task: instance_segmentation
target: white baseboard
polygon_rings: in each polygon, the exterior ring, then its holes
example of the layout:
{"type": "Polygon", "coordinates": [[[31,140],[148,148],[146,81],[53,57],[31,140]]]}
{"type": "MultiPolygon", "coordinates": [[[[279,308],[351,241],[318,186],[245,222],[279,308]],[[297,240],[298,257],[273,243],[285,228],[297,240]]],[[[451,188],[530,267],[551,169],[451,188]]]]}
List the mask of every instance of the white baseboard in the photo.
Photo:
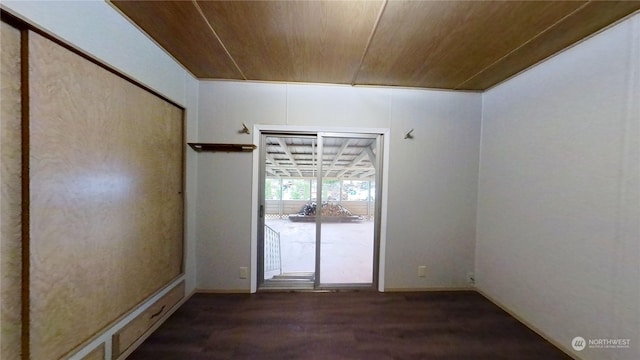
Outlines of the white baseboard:
{"type": "Polygon", "coordinates": [[[471,286],[465,286],[461,287],[442,287],[420,288],[385,288],[383,292],[431,292],[454,291],[476,291],[475,287],[471,286]]]}

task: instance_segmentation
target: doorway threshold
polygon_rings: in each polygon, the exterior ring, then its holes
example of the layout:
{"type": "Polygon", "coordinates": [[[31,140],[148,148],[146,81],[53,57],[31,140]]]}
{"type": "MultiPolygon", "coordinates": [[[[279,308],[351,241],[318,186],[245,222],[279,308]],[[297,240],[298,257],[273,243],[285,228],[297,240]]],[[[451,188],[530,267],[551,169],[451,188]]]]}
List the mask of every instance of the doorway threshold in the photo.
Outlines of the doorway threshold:
{"type": "Polygon", "coordinates": [[[315,274],[314,272],[291,272],[289,273],[284,273],[277,275],[270,279],[265,280],[263,284],[260,286],[260,290],[314,290],[315,274]]]}

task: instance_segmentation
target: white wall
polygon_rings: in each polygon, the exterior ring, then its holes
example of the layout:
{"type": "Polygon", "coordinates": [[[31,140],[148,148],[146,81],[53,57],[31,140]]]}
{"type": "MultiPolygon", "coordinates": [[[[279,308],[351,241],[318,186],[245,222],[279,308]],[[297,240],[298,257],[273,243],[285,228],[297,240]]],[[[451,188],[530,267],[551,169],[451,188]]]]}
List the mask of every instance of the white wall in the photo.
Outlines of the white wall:
{"type": "Polygon", "coordinates": [[[630,349],[585,349],[578,355],[585,359],[640,359],[640,30],[640,14],[550,59],[484,94],[476,253],[476,276],[478,288],[565,348],[571,348],[571,340],[578,335],[586,339],[630,339],[630,349]]]}
{"type": "Polygon", "coordinates": [[[385,286],[390,289],[463,287],[468,286],[467,273],[474,271],[475,232],[478,162],[480,131],[481,95],[474,93],[402,90],[392,92],[392,132],[390,161],[386,271],[385,286]],[[427,278],[416,278],[418,265],[427,265],[427,278]],[[413,128],[414,140],[404,140],[404,134],[413,128]]]}
{"type": "MultiPolygon", "coordinates": [[[[387,227],[386,263],[384,283],[387,289],[417,289],[466,286],[466,274],[474,268],[475,217],[481,104],[481,95],[477,93],[461,93],[441,91],[351,87],[345,86],[207,81],[200,84],[200,116],[198,134],[200,142],[252,143],[252,136],[238,133],[244,123],[251,129],[255,124],[315,127],[390,128],[390,138],[386,139],[390,154],[388,187],[389,193],[387,227]],[[425,279],[417,277],[417,265],[428,265],[428,275],[425,279]],[[405,140],[403,135],[413,127],[414,140],[405,140]]],[[[231,290],[250,291],[250,281],[238,278],[238,267],[251,265],[251,222],[253,157],[246,153],[200,153],[198,157],[198,181],[197,256],[198,288],[205,290],[231,290]]]]}

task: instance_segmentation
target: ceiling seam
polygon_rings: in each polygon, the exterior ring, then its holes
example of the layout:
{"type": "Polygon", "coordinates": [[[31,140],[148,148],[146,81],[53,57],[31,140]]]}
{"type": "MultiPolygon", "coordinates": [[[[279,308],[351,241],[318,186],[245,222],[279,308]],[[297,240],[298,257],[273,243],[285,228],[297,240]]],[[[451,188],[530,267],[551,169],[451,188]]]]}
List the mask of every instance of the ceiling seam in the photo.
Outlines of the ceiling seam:
{"type": "Polygon", "coordinates": [[[192,0],[192,2],[211,31],[220,44],[227,55],[241,75],[244,80],[248,80],[247,78],[233,57],[217,33],[214,29],[197,2],[197,0],[192,0]]]}
{"type": "Polygon", "coordinates": [[[377,31],[379,24],[387,4],[388,0],[384,0],[382,4],[371,32],[364,50],[361,56],[358,66],[354,75],[351,82],[351,85],[354,86],[362,68],[365,58],[369,50],[374,36],[377,31]]]}
{"type": "Polygon", "coordinates": [[[559,24],[575,14],[580,11],[592,2],[592,0],[589,0],[579,7],[555,22],[528,40],[512,50],[481,70],[453,88],[454,90],[458,90],[465,84],[469,82],[495,65],[500,62],[507,57],[524,47],[528,44],[542,35],[546,33],[559,24]]]}

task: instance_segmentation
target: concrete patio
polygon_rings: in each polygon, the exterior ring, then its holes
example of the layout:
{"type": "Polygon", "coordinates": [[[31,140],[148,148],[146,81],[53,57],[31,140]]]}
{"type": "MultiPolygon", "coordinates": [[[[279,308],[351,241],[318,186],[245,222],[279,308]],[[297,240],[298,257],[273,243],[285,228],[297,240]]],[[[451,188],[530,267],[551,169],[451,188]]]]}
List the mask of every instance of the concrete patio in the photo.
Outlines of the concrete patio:
{"type": "MultiPolygon", "coordinates": [[[[364,221],[355,223],[323,223],[321,229],[321,284],[337,284],[368,283],[372,282],[373,265],[374,221],[364,221]]],[[[282,264],[282,273],[307,272],[315,272],[315,238],[316,232],[315,223],[293,222],[287,219],[278,219],[276,220],[266,220],[266,225],[280,233],[282,264]]],[[[272,273],[265,276],[270,277],[272,273]]]]}

